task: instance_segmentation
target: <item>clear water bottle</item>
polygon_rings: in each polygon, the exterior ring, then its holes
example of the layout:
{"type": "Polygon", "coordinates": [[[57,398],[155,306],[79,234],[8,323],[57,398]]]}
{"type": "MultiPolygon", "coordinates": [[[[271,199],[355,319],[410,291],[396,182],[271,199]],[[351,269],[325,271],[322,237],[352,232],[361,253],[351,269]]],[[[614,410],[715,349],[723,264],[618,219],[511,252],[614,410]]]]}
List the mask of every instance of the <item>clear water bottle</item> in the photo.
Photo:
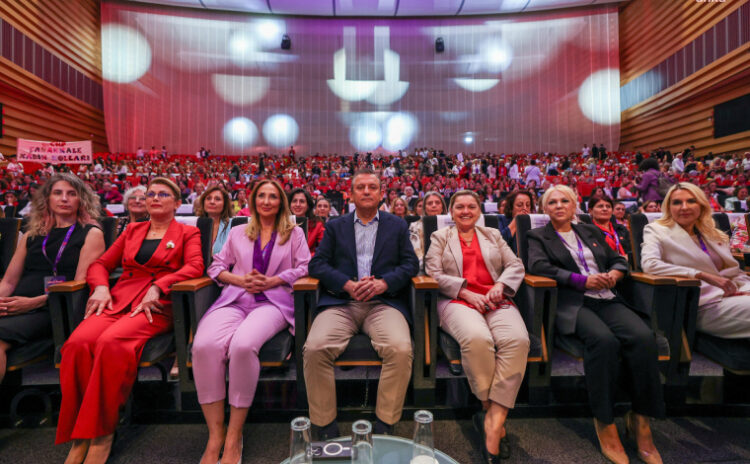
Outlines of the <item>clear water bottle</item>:
{"type": "Polygon", "coordinates": [[[308,417],[297,417],[291,421],[290,453],[289,460],[290,464],[312,464],[311,431],[311,423],[308,417]]]}
{"type": "Polygon", "coordinates": [[[358,464],[373,464],[373,449],[372,426],[370,422],[366,420],[358,420],[352,424],[352,447],[351,462],[358,464]]]}
{"type": "Polygon", "coordinates": [[[414,413],[415,426],[413,440],[413,449],[412,458],[409,464],[432,464],[436,463],[434,450],[433,431],[433,415],[429,411],[423,410],[419,410],[414,413]]]}

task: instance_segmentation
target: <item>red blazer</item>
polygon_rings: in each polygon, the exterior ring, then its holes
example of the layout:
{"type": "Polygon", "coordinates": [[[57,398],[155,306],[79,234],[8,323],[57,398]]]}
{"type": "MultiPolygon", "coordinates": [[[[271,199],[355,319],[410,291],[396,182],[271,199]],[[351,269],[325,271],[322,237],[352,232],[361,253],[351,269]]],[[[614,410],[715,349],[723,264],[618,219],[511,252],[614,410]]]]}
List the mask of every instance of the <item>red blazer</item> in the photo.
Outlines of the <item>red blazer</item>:
{"type": "Polygon", "coordinates": [[[323,236],[325,228],[325,224],[320,220],[316,220],[314,226],[308,232],[308,246],[311,253],[314,253],[323,236]]]}
{"type": "Polygon", "coordinates": [[[203,274],[204,266],[201,249],[200,232],[196,227],[185,225],[173,220],[169,226],[159,246],[146,264],[142,265],[136,262],[135,258],[150,227],[150,221],[130,223],[126,229],[103,255],[88,268],[87,281],[92,291],[98,286],[103,285],[109,286],[109,274],[117,267],[122,266],[123,274],[111,290],[113,309],[104,312],[115,314],[139,304],[147,291],[154,284],[160,288],[164,296],[160,301],[164,306],[166,311],[171,311],[171,301],[169,294],[171,285],[181,281],[199,277],[203,274]]]}

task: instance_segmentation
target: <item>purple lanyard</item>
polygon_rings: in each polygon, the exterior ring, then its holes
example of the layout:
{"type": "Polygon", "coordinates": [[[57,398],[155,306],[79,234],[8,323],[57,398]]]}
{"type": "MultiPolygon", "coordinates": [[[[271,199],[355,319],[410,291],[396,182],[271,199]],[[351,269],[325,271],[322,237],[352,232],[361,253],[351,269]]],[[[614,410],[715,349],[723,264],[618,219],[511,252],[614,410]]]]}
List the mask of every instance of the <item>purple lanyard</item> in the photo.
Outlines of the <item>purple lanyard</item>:
{"type": "MultiPolygon", "coordinates": [[[[574,236],[576,239],[578,251],[577,252],[578,257],[586,272],[590,274],[590,270],[584,256],[583,247],[581,242],[577,236],[574,231],[574,236]]],[[[559,232],[555,231],[558,236],[563,243],[567,243],[559,232]]]]}
{"type": "Polygon", "coordinates": [[[696,235],[698,239],[700,246],[703,252],[706,253],[711,259],[711,256],[707,247],[705,243],[702,239],[702,237],[700,233],[696,230],[696,235]]]}
{"type": "Polygon", "coordinates": [[[50,264],[52,264],[53,269],[52,270],[55,277],[57,276],[57,267],[61,259],[62,254],[70,239],[75,228],[76,224],[69,227],[65,237],[59,249],[54,263],[50,260],[47,254],[46,247],[48,241],[51,233],[47,235],[43,241],[42,246],[42,251],[45,257],[50,264]]]}
{"type": "Polygon", "coordinates": [[[613,238],[615,241],[617,250],[616,250],[619,254],[620,248],[620,242],[619,237],[616,232],[612,234],[608,231],[600,228],[604,234],[608,237],[613,238]]]}

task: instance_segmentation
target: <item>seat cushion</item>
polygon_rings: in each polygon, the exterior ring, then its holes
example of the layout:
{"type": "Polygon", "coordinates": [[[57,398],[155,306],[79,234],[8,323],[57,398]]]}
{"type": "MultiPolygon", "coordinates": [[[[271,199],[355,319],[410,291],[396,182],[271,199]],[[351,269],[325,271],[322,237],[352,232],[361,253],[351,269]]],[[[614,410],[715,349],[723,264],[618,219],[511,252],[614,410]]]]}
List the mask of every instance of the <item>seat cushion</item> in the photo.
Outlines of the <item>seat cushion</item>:
{"type": "Polygon", "coordinates": [[[722,365],[725,369],[744,371],[750,370],[750,339],[729,339],[721,338],[702,333],[696,333],[695,345],[694,346],[695,350],[716,362],[722,365]]]}
{"type": "Polygon", "coordinates": [[[337,360],[339,362],[344,361],[348,362],[357,361],[380,361],[380,358],[373,347],[370,339],[366,334],[358,333],[352,337],[345,351],[337,360]]]}
{"type": "Polygon", "coordinates": [[[272,363],[280,363],[287,360],[292,350],[293,344],[293,338],[288,330],[282,330],[263,345],[259,353],[259,359],[261,363],[267,362],[272,363]]]}
{"type": "Polygon", "coordinates": [[[54,353],[53,352],[54,342],[50,339],[44,339],[17,346],[7,352],[7,369],[11,369],[16,366],[21,366],[40,357],[54,353]]]}
{"type": "Polygon", "coordinates": [[[175,352],[175,344],[174,335],[171,331],[154,337],[148,340],[144,346],[140,361],[140,364],[151,364],[157,362],[175,352]]]}

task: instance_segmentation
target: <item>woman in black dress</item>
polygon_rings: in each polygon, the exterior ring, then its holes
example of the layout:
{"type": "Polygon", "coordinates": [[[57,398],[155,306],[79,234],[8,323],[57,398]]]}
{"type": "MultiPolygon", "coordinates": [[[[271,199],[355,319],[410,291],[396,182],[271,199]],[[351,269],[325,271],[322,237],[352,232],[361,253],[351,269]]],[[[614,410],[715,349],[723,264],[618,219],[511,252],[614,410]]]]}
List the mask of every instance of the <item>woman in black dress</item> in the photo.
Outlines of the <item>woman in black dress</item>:
{"type": "Polygon", "coordinates": [[[105,246],[103,234],[96,222],[99,206],[98,197],[76,176],[64,173],[55,175],[34,195],[29,223],[26,231],[20,239],[17,248],[0,284],[0,382],[5,374],[8,349],[51,336],[51,325],[47,304],[46,285],[67,280],[85,280],[88,266],[104,252],[105,246]]]}

